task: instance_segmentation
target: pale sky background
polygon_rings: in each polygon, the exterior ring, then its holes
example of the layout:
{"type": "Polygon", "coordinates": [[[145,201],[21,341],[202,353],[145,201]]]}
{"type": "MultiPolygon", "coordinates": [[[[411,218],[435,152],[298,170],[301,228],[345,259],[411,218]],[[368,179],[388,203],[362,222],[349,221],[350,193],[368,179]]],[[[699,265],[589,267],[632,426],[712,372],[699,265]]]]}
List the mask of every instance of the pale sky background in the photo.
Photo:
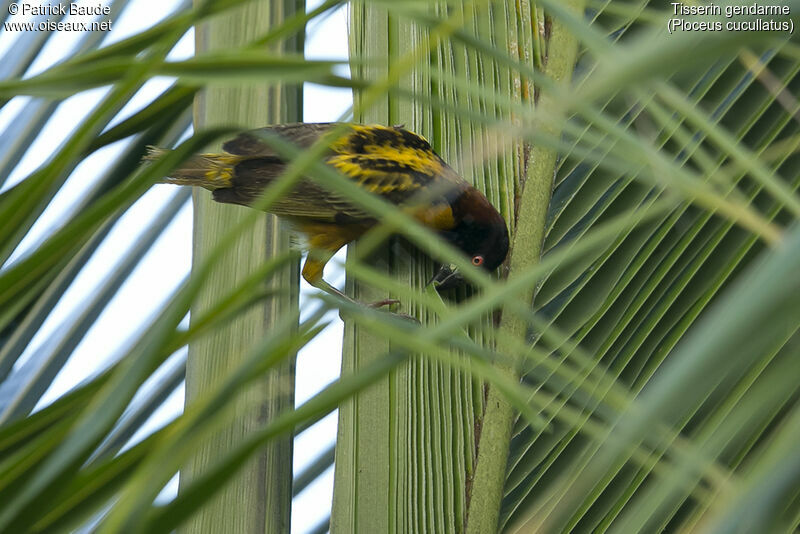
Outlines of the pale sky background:
{"type": "MultiPolygon", "coordinates": [[[[189,202],[163,233],[94,324],[40,403],[44,406],[113,360],[162,304],[190,269],[191,255],[192,208],[189,202]]],[[[158,185],[147,193],[119,221],[51,313],[14,369],[19,369],[31,355],[44,348],[80,310],[83,301],[115,265],[133,239],[159,209],[168,202],[175,190],[174,186],[158,185]]],[[[65,215],[73,211],[81,195],[124,148],[123,141],[97,151],[79,165],[15,253],[16,259],[53,231],[65,215]]],[[[108,89],[95,89],[72,97],[59,106],[2,189],[17,183],[40,165],[65,139],[106,93],[108,89]]],[[[305,350],[299,354],[297,364],[297,405],[303,403],[338,376],[340,367],[342,324],[334,312],[328,318],[334,322],[305,350]]],[[[309,25],[306,43],[306,57],[318,59],[347,59],[346,9],[342,8],[309,25]]],[[[329,513],[332,495],[333,473],[332,468],[295,498],[292,519],[292,532],[302,533],[313,527],[329,513]]],[[[165,17],[177,7],[178,0],[133,0],[113,25],[103,44],[117,41],[149,27],[165,17]]],[[[350,89],[334,89],[306,84],[304,90],[304,122],[323,122],[339,120],[353,102],[350,89]]],[[[333,413],[295,439],[294,471],[298,473],[335,441],[337,414],[333,413]]],[[[28,74],[38,73],[67,56],[80,36],[78,32],[61,32],[51,37],[28,74]]],[[[182,412],[184,393],[181,385],[132,440],[137,441],[182,412]]],[[[149,81],[120,113],[114,123],[139,110],[170,85],[171,79],[160,78],[149,81]]],[[[29,98],[17,97],[0,110],[0,133],[13,121],[29,98]]],[[[188,32],[169,55],[170,59],[186,58],[193,54],[194,32],[188,32]]],[[[343,272],[338,264],[344,259],[342,254],[327,269],[325,278],[340,286],[343,282],[343,272]]],[[[0,57],[14,42],[20,34],[0,30],[0,57]]],[[[167,499],[177,491],[177,476],[162,492],[161,498],[167,499]]],[[[306,294],[315,290],[303,285],[301,295],[301,307],[306,294]]],[[[10,16],[8,21],[26,21],[34,17],[10,16]]],[[[320,4],[322,0],[307,0],[309,10],[320,4]]],[[[74,2],[80,5],[98,5],[95,0],[74,2]]],[[[171,358],[185,358],[185,349],[171,358]]],[[[43,2],[29,1],[28,5],[39,5],[43,2]]]]}

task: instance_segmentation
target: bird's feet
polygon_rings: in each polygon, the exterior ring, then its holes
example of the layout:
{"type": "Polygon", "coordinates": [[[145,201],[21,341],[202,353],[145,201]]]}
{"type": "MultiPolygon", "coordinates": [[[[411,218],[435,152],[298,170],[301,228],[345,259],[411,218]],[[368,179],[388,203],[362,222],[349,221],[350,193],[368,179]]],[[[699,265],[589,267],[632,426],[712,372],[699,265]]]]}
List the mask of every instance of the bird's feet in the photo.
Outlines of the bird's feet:
{"type": "Polygon", "coordinates": [[[377,309],[384,307],[389,307],[400,303],[400,301],[396,299],[387,298],[382,300],[376,301],[367,305],[368,307],[377,309]]]}
{"type": "MultiPolygon", "coordinates": [[[[397,299],[388,298],[379,301],[373,302],[367,305],[369,308],[378,309],[385,307],[389,307],[400,304],[400,301],[397,299]]],[[[410,315],[391,311],[387,309],[387,312],[399,318],[407,320],[419,324],[421,324],[418,319],[410,315]]]]}
{"type": "MultiPolygon", "coordinates": [[[[354,305],[363,306],[373,309],[378,309],[395,305],[400,303],[400,300],[389,298],[369,303],[363,303],[348,296],[323,280],[318,280],[315,286],[330,294],[342,299],[354,305]]],[[[415,323],[420,324],[419,320],[412,316],[388,310],[385,312],[399,318],[411,321],[415,323]]],[[[341,310],[340,312],[340,318],[344,319],[341,310]]]]}

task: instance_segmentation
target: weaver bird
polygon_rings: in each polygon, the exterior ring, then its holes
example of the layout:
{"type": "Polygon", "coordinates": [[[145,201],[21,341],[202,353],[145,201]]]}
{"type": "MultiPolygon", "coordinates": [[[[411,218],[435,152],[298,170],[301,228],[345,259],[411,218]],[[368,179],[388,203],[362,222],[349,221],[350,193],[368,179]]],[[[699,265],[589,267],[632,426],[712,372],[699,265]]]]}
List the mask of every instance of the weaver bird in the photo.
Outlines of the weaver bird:
{"type": "MultiPolygon", "coordinates": [[[[174,184],[200,186],[212,191],[213,199],[219,202],[249,206],[260,197],[264,189],[284,173],[288,164],[262,138],[266,135],[277,136],[300,149],[306,149],[337,125],[344,129],[343,135],[331,143],[323,158],[324,163],[337,170],[364,189],[397,206],[464,252],[473,264],[492,271],[505,260],[509,245],[508,231],[504,220],[483,194],[464,180],[436,154],[426,140],[402,127],[298,123],[272,126],[243,133],[221,145],[224,152],[194,155],[163,181],[174,184]]],[[[327,262],[342,246],[359,238],[377,223],[376,217],[341,196],[326,189],[316,181],[302,177],[292,190],[270,206],[268,211],[287,220],[307,238],[309,253],[302,269],[303,278],[315,287],[351,300],[323,280],[323,271],[327,262]]],[[[454,267],[444,265],[432,279],[440,289],[458,285],[463,279],[454,267]]],[[[154,159],[163,153],[163,149],[152,148],[146,159],[154,159]]],[[[374,305],[381,305],[397,301],[386,300],[374,305]]]]}

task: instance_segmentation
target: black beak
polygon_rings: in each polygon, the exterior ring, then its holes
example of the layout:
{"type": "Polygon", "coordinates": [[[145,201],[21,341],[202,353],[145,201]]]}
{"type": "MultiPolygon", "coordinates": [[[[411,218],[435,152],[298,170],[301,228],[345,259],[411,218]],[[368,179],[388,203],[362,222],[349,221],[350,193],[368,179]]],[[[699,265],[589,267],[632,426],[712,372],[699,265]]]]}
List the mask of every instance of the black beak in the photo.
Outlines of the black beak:
{"type": "Polygon", "coordinates": [[[440,291],[460,286],[464,284],[464,279],[460,273],[452,266],[446,265],[442,265],[427,284],[433,283],[435,288],[440,291]]]}

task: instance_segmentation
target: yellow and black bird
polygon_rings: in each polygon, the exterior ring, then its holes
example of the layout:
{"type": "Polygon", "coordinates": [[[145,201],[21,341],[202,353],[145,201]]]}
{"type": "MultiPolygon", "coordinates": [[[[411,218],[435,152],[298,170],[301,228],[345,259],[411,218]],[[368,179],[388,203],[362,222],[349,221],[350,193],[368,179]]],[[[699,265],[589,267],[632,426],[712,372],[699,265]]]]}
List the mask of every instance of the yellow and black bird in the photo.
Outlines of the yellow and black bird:
{"type": "MultiPolygon", "coordinates": [[[[307,148],[337,125],[345,132],[331,143],[322,161],[354,181],[359,186],[398,207],[463,251],[474,265],[493,271],[505,260],[510,240],[505,221],[484,195],[464,180],[436,154],[425,139],[401,127],[327,123],[299,123],[272,126],[242,133],[222,145],[224,153],[200,154],[192,157],[164,181],[175,184],[198,186],[211,190],[215,201],[249,206],[258,199],[265,188],[284,173],[287,163],[264,140],[265,135],[277,136],[301,149],[307,148]]],[[[300,179],[289,193],[271,205],[268,211],[287,220],[306,237],[310,251],[301,273],[310,284],[327,291],[342,295],[323,280],[323,270],[326,263],[342,246],[361,237],[377,222],[375,217],[311,179],[300,179]]],[[[445,265],[433,278],[441,290],[462,283],[461,275],[445,265]]],[[[146,159],[156,159],[164,150],[153,148],[146,159]]]]}

